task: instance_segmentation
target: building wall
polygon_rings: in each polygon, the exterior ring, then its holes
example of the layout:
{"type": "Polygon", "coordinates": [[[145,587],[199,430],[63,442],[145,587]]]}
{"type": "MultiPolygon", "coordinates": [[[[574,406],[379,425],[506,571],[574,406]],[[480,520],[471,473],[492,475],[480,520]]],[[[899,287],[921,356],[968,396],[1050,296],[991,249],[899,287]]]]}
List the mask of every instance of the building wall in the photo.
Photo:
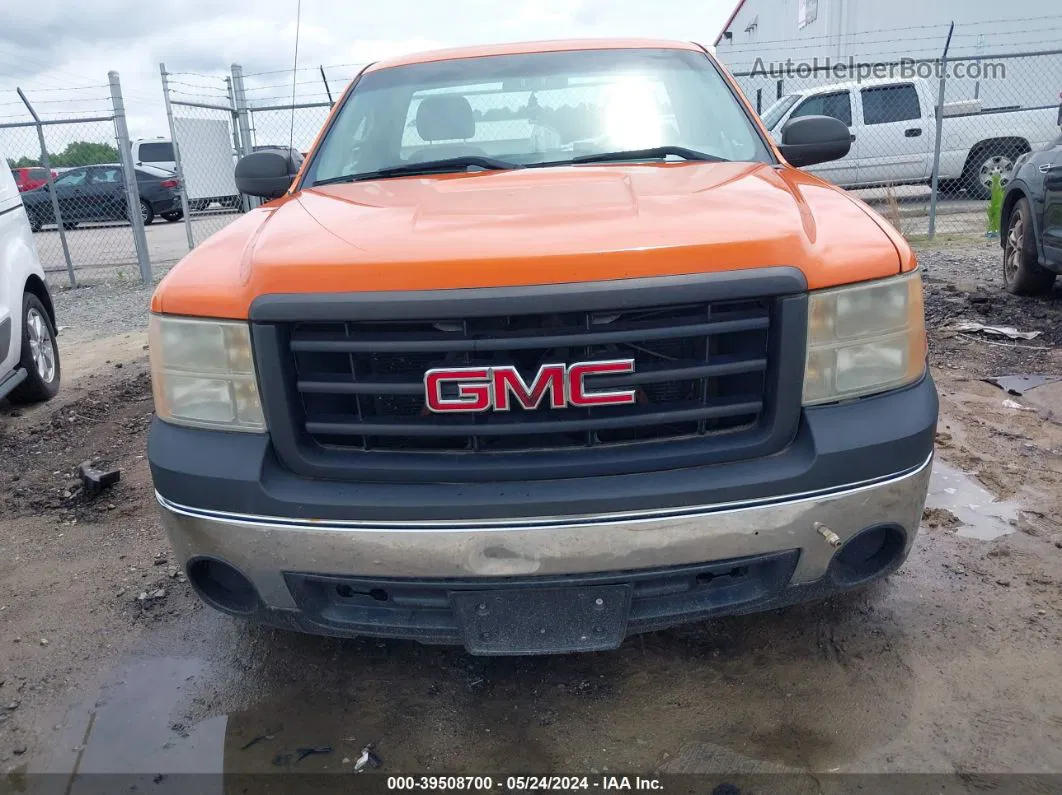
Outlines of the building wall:
{"type": "MultiPolygon", "coordinates": [[[[1014,0],[1009,4],[986,0],[817,0],[817,17],[801,29],[798,24],[802,0],[745,0],[728,28],[732,39],[720,38],[715,54],[736,74],[753,70],[758,57],[766,64],[788,60],[824,63],[826,58],[862,62],[894,62],[902,58],[933,59],[941,55],[951,21],[956,24],[949,57],[971,57],[1062,48],[1062,7],[1054,0],[1014,0]]],[[[986,107],[1057,104],[1062,87],[1062,55],[1002,60],[1008,74],[979,81],[969,79],[948,81],[946,100],[979,97],[986,107]]],[[[764,110],[778,93],[777,79],[737,77],[754,103],[758,89],[764,110]]],[[[785,79],[782,93],[837,79],[823,72],[810,79],[785,79]]]]}

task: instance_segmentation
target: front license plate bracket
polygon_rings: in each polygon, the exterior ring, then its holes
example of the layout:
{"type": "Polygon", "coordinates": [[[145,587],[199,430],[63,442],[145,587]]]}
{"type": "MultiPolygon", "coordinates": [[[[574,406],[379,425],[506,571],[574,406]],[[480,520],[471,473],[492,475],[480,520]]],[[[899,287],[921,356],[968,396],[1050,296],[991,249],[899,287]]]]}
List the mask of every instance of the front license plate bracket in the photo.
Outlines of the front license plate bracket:
{"type": "Polygon", "coordinates": [[[449,599],[468,652],[481,655],[525,655],[614,649],[619,646],[625,636],[632,589],[630,583],[583,587],[523,588],[450,591],[449,599]]]}

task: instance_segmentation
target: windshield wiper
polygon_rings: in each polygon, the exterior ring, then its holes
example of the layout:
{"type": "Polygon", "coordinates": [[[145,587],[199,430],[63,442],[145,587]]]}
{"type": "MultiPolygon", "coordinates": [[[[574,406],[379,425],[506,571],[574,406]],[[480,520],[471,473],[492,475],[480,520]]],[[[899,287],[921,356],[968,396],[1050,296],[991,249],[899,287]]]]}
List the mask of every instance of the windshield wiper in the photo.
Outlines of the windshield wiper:
{"type": "Polygon", "coordinates": [[[573,164],[618,161],[628,161],[662,159],[668,156],[675,156],[691,161],[726,162],[724,158],[680,146],[666,145],[638,150],[632,150],[597,153],[577,156],[568,161],[573,164]]]}
{"type": "Polygon", "coordinates": [[[518,164],[488,156],[474,155],[461,156],[437,160],[403,164],[384,168],[373,171],[339,176],[318,180],[313,183],[313,187],[331,184],[385,178],[399,176],[463,171],[471,167],[479,167],[486,170],[511,170],[523,167],[518,164]]]}

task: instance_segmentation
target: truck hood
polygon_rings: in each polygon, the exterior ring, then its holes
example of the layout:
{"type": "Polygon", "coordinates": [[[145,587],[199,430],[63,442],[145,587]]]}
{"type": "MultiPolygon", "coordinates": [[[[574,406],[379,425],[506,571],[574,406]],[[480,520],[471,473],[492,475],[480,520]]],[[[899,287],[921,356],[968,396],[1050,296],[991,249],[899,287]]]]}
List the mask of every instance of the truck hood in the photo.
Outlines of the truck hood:
{"type": "Polygon", "coordinates": [[[152,305],[160,312],[246,318],[250,304],[259,294],[438,289],[560,283],[726,271],[787,264],[802,270],[811,289],[888,276],[913,266],[902,239],[862,203],[833,186],[791,168],[745,163],[656,164],[584,166],[374,180],[309,189],[246,215],[203,244],[162,282],[152,305]]]}

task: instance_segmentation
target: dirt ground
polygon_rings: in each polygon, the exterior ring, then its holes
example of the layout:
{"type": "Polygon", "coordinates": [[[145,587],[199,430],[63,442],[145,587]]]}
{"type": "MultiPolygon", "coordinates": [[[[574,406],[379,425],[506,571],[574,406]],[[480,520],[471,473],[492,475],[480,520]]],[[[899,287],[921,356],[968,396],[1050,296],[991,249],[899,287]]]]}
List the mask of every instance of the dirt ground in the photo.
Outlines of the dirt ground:
{"type": "Polygon", "coordinates": [[[789,774],[780,791],[826,791],[823,774],[893,772],[947,774],[959,793],[986,790],[991,773],[1062,773],[1062,389],[1048,385],[1018,397],[980,379],[1016,372],[1062,376],[1062,291],[1041,300],[1006,296],[986,268],[963,270],[963,254],[934,249],[924,252],[932,366],[942,400],[937,459],[966,487],[985,487],[1000,504],[944,507],[931,501],[912,558],[895,576],[864,591],[826,602],[635,637],[615,652],[553,658],[473,659],[462,650],[374,640],[338,641],[247,626],[202,607],[174,565],[157,516],[144,452],[152,405],[143,332],[62,332],[64,391],[53,403],[30,409],[0,405],[0,790],[32,792],[33,773],[63,774],[63,792],[82,792],[68,774],[120,772],[142,775],[148,792],[176,772],[350,771],[367,743],[373,743],[387,773],[538,773],[789,774]],[[122,469],[121,482],[96,499],[82,495],[76,469],[83,460],[122,469]],[[948,330],[959,319],[1044,331],[1035,340],[1015,341],[948,330]],[[1013,508],[1000,536],[968,537],[980,514],[1002,513],[1013,508]],[[331,748],[298,761],[300,748],[331,748]]]}

